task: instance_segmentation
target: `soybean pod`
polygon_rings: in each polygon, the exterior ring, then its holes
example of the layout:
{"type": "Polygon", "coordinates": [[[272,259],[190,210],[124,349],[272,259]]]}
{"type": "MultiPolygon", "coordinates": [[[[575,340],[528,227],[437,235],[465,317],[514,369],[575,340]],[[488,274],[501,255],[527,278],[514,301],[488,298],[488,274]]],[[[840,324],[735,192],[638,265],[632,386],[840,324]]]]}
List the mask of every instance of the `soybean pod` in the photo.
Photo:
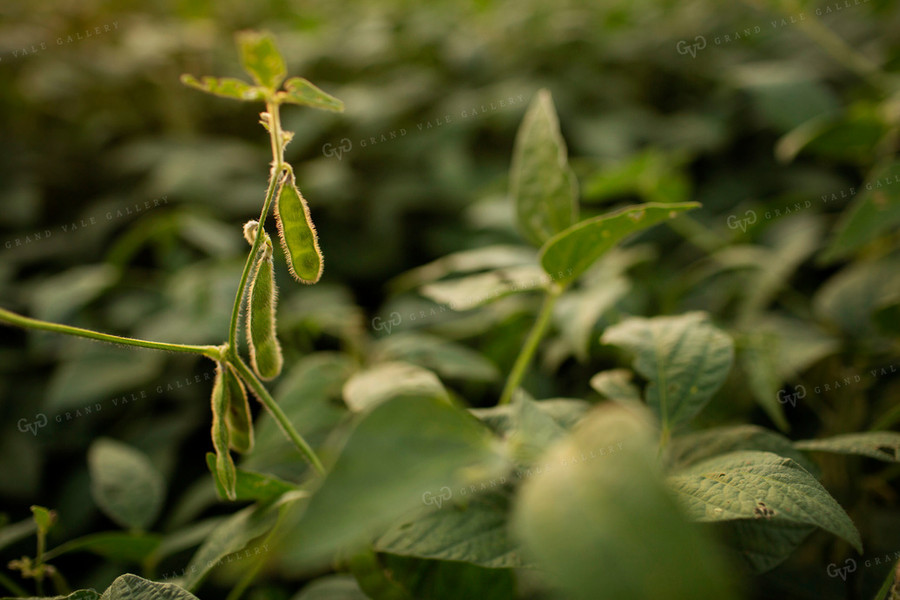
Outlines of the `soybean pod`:
{"type": "Polygon", "coordinates": [[[275,218],[282,246],[291,275],[302,283],[312,284],[317,282],[321,277],[323,269],[323,260],[316,233],[306,201],[296,186],[295,179],[292,171],[288,171],[280,182],[275,205],[275,218]]]}
{"type": "Polygon", "coordinates": [[[251,365],[256,374],[264,380],[269,380],[280,374],[283,364],[281,348],[276,335],[276,316],[277,290],[274,278],[273,249],[269,236],[263,231],[264,239],[249,292],[246,328],[251,365]]]}
{"type": "Polygon", "coordinates": [[[216,457],[216,477],[226,492],[228,498],[234,500],[236,496],[236,469],[229,451],[229,432],[227,424],[227,415],[230,402],[231,387],[226,380],[225,369],[221,363],[217,363],[216,374],[211,396],[212,414],[212,422],[211,435],[216,457]]]}

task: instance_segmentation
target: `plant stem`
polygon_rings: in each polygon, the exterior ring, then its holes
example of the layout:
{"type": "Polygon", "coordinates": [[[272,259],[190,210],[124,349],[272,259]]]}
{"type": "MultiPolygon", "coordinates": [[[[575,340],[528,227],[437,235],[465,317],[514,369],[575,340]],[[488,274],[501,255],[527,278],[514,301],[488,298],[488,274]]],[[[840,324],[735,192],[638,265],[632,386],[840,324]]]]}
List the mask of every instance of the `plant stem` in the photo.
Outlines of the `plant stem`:
{"type": "Polygon", "coordinates": [[[185,345],[151,341],[102,333],[91,330],[49,322],[22,316],[5,309],[0,308],[0,322],[5,322],[18,327],[43,330],[117,344],[167,351],[202,355],[215,360],[221,360],[221,353],[219,347],[215,346],[185,345]]]}
{"type": "Polygon", "coordinates": [[[555,283],[551,283],[545,294],[543,306],[515,362],[507,380],[499,401],[498,406],[509,403],[513,394],[518,387],[544,334],[552,315],[552,311],[557,299],[562,293],[563,289],[555,283]]]}
{"type": "MultiPolygon", "coordinates": [[[[267,102],[267,111],[269,115],[269,129],[273,155],[273,160],[266,197],[258,221],[258,232],[263,229],[265,222],[281,178],[282,172],[286,166],[283,160],[283,147],[279,108],[276,102],[267,102]]],[[[228,336],[228,354],[233,358],[238,358],[236,338],[241,308],[248,284],[249,277],[259,250],[263,236],[257,234],[244,266],[239,286],[234,301],[228,336]]]]}
{"type": "Polygon", "coordinates": [[[321,462],[309,445],[294,427],[283,411],[256,376],[240,357],[230,357],[229,361],[236,369],[241,376],[250,386],[259,400],[272,415],[282,430],[319,474],[323,476],[325,471],[321,462]]]}
{"type": "Polygon", "coordinates": [[[24,598],[29,596],[28,592],[24,588],[20,586],[14,581],[3,573],[0,573],[0,585],[5,587],[13,594],[18,597],[24,598]]]}

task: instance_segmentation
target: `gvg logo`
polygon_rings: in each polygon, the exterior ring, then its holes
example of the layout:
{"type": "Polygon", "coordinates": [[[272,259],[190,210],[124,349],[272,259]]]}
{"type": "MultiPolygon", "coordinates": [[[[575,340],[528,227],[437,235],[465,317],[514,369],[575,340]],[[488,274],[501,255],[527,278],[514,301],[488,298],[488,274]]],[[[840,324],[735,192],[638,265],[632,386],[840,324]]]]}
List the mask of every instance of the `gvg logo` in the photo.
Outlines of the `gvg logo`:
{"type": "Polygon", "coordinates": [[[803,399],[807,396],[807,392],[805,386],[801,385],[794,386],[793,392],[789,393],[782,389],[778,391],[777,397],[778,401],[782,404],[790,403],[792,407],[796,407],[797,400],[803,399]]]}
{"type": "Polygon", "coordinates": [[[27,418],[20,419],[17,423],[18,430],[24,433],[30,431],[35,437],[39,429],[45,427],[48,423],[48,419],[46,415],[42,413],[35,415],[35,421],[29,422],[27,418]]]}
{"type": "Polygon", "coordinates": [[[336,147],[329,142],[323,145],[322,149],[324,157],[335,157],[340,161],[343,153],[351,151],[353,146],[352,141],[348,138],[342,138],[339,145],[336,147]]]}
{"type": "Polygon", "coordinates": [[[689,54],[695,59],[697,52],[706,48],[707,44],[706,37],[699,35],[694,38],[693,43],[690,43],[685,40],[680,40],[676,45],[677,52],[682,55],[689,54]]]}
{"type": "Polygon", "coordinates": [[[747,227],[756,223],[758,219],[756,212],[752,210],[748,210],[744,213],[745,217],[739,218],[735,215],[730,215],[727,220],[728,227],[732,229],[740,228],[742,232],[746,232],[747,227]]]}
{"type": "Polygon", "coordinates": [[[379,331],[384,330],[389,335],[391,331],[392,327],[400,325],[402,318],[399,312],[391,312],[389,320],[384,320],[380,317],[376,317],[372,319],[372,326],[374,330],[379,331]]]}
{"type": "Polygon", "coordinates": [[[857,567],[856,560],[849,558],[845,560],[844,566],[840,567],[833,563],[829,564],[826,569],[827,574],[832,578],[840,576],[842,580],[846,581],[847,575],[856,571],[857,567]]]}
{"type": "Polygon", "coordinates": [[[439,508],[441,508],[443,501],[452,499],[452,491],[449,487],[445,486],[439,489],[440,494],[435,495],[428,491],[425,492],[422,497],[423,503],[427,505],[435,505],[439,508]]]}

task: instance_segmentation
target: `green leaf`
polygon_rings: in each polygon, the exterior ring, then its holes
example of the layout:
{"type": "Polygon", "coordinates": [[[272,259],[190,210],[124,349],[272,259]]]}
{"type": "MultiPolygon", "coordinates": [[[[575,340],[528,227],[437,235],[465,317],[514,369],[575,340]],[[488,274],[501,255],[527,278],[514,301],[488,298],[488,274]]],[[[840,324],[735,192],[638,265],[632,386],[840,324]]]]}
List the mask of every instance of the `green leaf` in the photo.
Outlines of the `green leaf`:
{"type": "Polygon", "coordinates": [[[494,270],[530,264],[534,264],[534,252],[532,247],[508,245],[491,245],[478,248],[451,253],[424,265],[407,271],[390,282],[389,287],[395,293],[410,290],[422,284],[438,280],[452,274],[467,273],[489,270],[494,270]]]}
{"type": "Polygon", "coordinates": [[[195,596],[179,586],[169,583],[161,583],[153,582],[132,574],[126,574],[117,578],[103,594],[100,600],[198,600],[195,596]]]}
{"type": "Polygon", "coordinates": [[[437,376],[432,372],[412,364],[400,362],[381,363],[353,375],[345,384],[343,390],[344,401],[351,410],[355,412],[366,410],[393,397],[416,395],[422,397],[448,399],[447,393],[437,376]]]}
{"type": "Polygon", "coordinates": [[[548,468],[523,482],[512,520],[513,530],[522,541],[525,549],[553,578],[551,582],[567,591],[567,598],[594,600],[598,598],[671,599],[733,598],[727,568],[700,530],[685,520],[665,486],[656,459],[655,429],[646,410],[633,411],[611,403],[595,408],[571,434],[551,448],[540,461],[548,468]],[[586,458],[594,449],[612,444],[622,449],[615,454],[586,458]]]}
{"type": "Polygon", "coordinates": [[[284,87],[286,91],[276,93],[276,98],[282,102],[308,106],[319,109],[337,112],[343,112],[344,108],[343,102],[323,91],[304,78],[300,77],[292,77],[285,82],[284,87]]]}
{"type": "Polygon", "coordinates": [[[733,361],[733,342],[728,335],[708,322],[705,313],[693,312],[671,317],[632,318],[608,328],[601,339],[603,343],[616,345],[627,349],[635,354],[634,369],[650,382],[645,391],[646,400],[667,430],[690,420],[704,407],[725,381],[733,361]]]}
{"type": "Polygon", "coordinates": [[[900,433],[889,431],[869,431],[869,432],[845,434],[823,439],[796,441],[793,446],[801,450],[857,455],[864,456],[887,462],[900,462],[900,433]]]}
{"type": "Polygon", "coordinates": [[[554,311],[554,321],[578,360],[583,363],[587,362],[591,340],[594,336],[595,325],[604,313],[610,310],[632,287],[624,277],[616,277],[605,281],[600,285],[592,286],[586,289],[570,290],[559,298],[554,311]]]}
{"type": "Polygon", "coordinates": [[[162,537],[156,534],[112,531],[86,535],[67,542],[45,553],[45,560],[49,561],[56,557],[67,553],[84,551],[91,552],[115,562],[121,561],[139,564],[157,549],[161,542],[162,537]]]}
{"type": "Polygon", "coordinates": [[[258,85],[267,88],[272,91],[276,90],[284,79],[287,71],[282,57],[277,49],[274,40],[270,34],[251,31],[241,31],[236,36],[242,66],[258,85]]]}
{"type": "MultiPolygon", "coordinates": [[[[530,400],[531,405],[551,418],[561,427],[566,430],[571,429],[584,415],[591,406],[586,401],[579,399],[559,398],[536,401],[530,400]]],[[[521,408],[519,404],[511,403],[488,408],[470,409],[470,412],[482,421],[497,434],[504,438],[512,434],[516,429],[520,428],[521,408]]],[[[526,399],[521,391],[513,398],[520,399],[526,399]]]]}
{"type": "Polygon", "coordinates": [[[873,338],[876,329],[872,316],[878,309],[900,298],[900,278],[895,276],[900,268],[900,260],[890,254],[880,259],[872,261],[858,261],[850,264],[833,276],[823,285],[819,287],[813,300],[813,304],[816,314],[826,320],[837,324],[844,333],[855,338],[873,338]]]}
{"type": "MultiPolygon", "coordinates": [[[[508,568],[525,566],[524,562],[517,552],[517,544],[509,537],[507,522],[511,499],[508,491],[498,490],[463,496],[457,491],[457,502],[444,502],[432,510],[421,515],[405,518],[397,522],[375,542],[375,550],[400,555],[441,560],[463,561],[490,568],[508,568]]],[[[505,481],[503,477],[498,480],[501,486],[505,481]]]]}
{"type": "Polygon", "coordinates": [[[784,412],[784,406],[780,399],[779,392],[783,381],[779,376],[777,358],[780,338],[770,333],[756,331],[752,333],[743,335],[743,343],[739,345],[738,360],[746,375],[749,386],[754,398],[758,404],[781,431],[788,431],[790,427],[784,412]]]}
{"type": "Polygon", "coordinates": [[[634,205],[596,217],[582,221],[558,233],[546,241],[540,250],[540,261],[543,268],[551,277],[561,285],[566,285],[576,279],[602,256],[628,235],[650,227],[671,218],[675,218],[679,213],[698,208],[701,204],[694,202],[680,203],[649,203],[634,205]]]}
{"type": "Polygon", "coordinates": [[[821,257],[822,262],[830,263],[843,258],[885,233],[895,230],[900,222],[900,160],[886,165],[882,165],[871,172],[864,186],[842,214],[834,235],[821,257]]]}
{"type": "Polygon", "coordinates": [[[316,230],[313,224],[307,203],[296,185],[293,173],[291,173],[280,182],[275,205],[275,217],[282,247],[291,275],[300,282],[310,284],[316,283],[321,277],[323,269],[323,257],[319,248],[316,230]]]}
{"type": "Polygon", "coordinates": [[[384,565],[385,573],[394,581],[398,582],[408,591],[410,599],[421,600],[452,600],[482,598],[493,600],[513,600],[518,597],[515,592],[515,578],[512,569],[490,569],[463,562],[429,560],[386,554],[380,557],[384,565]]]}
{"type": "Polygon", "coordinates": [[[91,493],[96,503],[108,517],[123,527],[138,529],[145,529],[155,521],[165,497],[165,481],[146,455],[132,447],[117,441],[105,438],[100,438],[92,444],[88,452],[88,463],[91,480],[91,493]]]}
{"type": "Polygon", "coordinates": [[[55,522],[57,517],[56,513],[44,507],[36,505],[32,505],[31,508],[34,520],[39,532],[46,534],[55,522]]]}
{"type": "Polygon", "coordinates": [[[728,544],[732,547],[754,572],[761,573],[771,570],[786,560],[816,528],[811,525],[780,521],[742,519],[718,523],[716,524],[728,544]]]}
{"type": "Polygon", "coordinates": [[[566,146],[560,133],[558,120],[550,92],[542,88],[530,105],[516,136],[510,176],[511,183],[510,192],[515,206],[518,226],[524,238],[535,246],[539,246],[552,236],[576,222],[578,214],[577,193],[577,179],[568,164],[566,146]]]}
{"type": "Polygon", "coordinates": [[[245,101],[265,101],[265,88],[250,85],[243,81],[233,78],[220,78],[205,76],[199,81],[191,75],[183,74],[180,80],[185,85],[217,96],[245,101]]]}
{"type": "Polygon", "coordinates": [[[290,600],[369,600],[369,596],[363,593],[353,576],[344,574],[330,575],[318,578],[305,585],[301,591],[290,600]]]}
{"type": "Polygon", "coordinates": [[[624,405],[642,404],[639,388],[632,381],[634,373],[627,369],[613,369],[599,372],[591,378],[590,383],[591,387],[603,396],[611,400],[624,405]]]}
{"type": "Polygon", "coordinates": [[[670,485],[675,490],[691,517],[698,521],[714,522],[741,519],[764,519],[817,526],[846,540],[862,554],[862,544],[859,533],[848,515],[812,475],[791,459],[768,452],[738,451],[701,461],[669,478],[670,485]]]}
{"type": "Polygon", "coordinates": [[[496,477],[506,466],[489,431],[470,415],[439,399],[402,396],[387,400],[364,414],[350,433],[340,454],[294,526],[285,529],[283,564],[290,568],[325,559],[340,548],[360,542],[409,512],[424,506],[423,496],[445,487],[453,489],[496,477]]]}
{"type": "Polygon", "coordinates": [[[445,304],[455,311],[463,311],[487,304],[510,294],[544,289],[549,280],[543,270],[535,265],[521,265],[430,283],[421,287],[419,291],[422,295],[440,304],[445,304]]]}
{"type": "Polygon", "coordinates": [[[418,332],[408,332],[388,336],[378,341],[372,352],[373,360],[382,361],[405,361],[432,370],[441,376],[450,379],[491,382],[499,379],[500,374],[498,369],[489,359],[465,346],[434,335],[418,332]]]}
{"type": "MultiPolygon", "coordinates": [[[[195,590],[210,571],[224,558],[247,547],[251,541],[269,532],[276,524],[280,506],[250,506],[234,514],[214,529],[210,535],[193,556],[185,569],[182,584],[187,590],[195,590]]],[[[253,550],[264,552],[270,551],[267,547],[259,546],[253,550]]]]}
{"type": "Polygon", "coordinates": [[[668,463],[672,469],[680,470],[710,458],[742,450],[749,450],[770,452],[793,460],[812,474],[817,474],[818,467],[802,452],[798,450],[790,439],[769,429],[754,425],[737,425],[735,426],[717,427],[674,437],[667,449],[668,463]]]}
{"type": "MultiPolygon", "coordinates": [[[[296,491],[300,488],[294,484],[284,481],[274,476],[236,468],[235,501],[253,501],[268,502],[288,492],[296,491]]],[[[206,456],[207,467],[214,476],[216,471],[216,454],[209,452],[206,456]]],[[[218,478],[214,478],[219,497],[223,499],[227,498],[226,492],[218,478]]]]}

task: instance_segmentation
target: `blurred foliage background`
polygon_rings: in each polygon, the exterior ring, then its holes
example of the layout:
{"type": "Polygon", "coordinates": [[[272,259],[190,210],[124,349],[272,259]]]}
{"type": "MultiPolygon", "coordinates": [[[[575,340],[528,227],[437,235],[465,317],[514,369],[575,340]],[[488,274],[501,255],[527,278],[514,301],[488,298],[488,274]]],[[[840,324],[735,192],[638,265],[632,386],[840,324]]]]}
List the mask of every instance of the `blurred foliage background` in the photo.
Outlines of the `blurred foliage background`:
{"type": "MultiPolygon", "coordinates": [[[[643,237],[603,275],[625,281],[611,312],[587,325],[595,334],[619,314],[663,314],[705,309],[740,336],[746,369],[704,416],[707,423],[750,421],[807,437],[895,424],[900,387],[897,337],[900,170],[895,165],[900,109],[896,71],[900,65],[900,5],[892,0],[681,2],[662,0],[486,0],[202,1],[4,0],[0,9],[0,305],[43,319],[152,339],[220,344],[246,251],[239,226],[257,215],[265,190],[269,147],[254,106],[202,95],[179,84],[180,74],[241,76],[232,35],[244,27],[273,31],[292,74],[302,75],[347,104],[342,115],[285,107],[284,126],[296,134],[286,153],[312,211],[325,257],[324,282],[312,288],[293,285],[282,270],[279,330],[289,368],[313,351],[343,350],[365,362],[375,339],[423,329],[479,349],[502,373],[508,371],[534,312],[526,296],[459,319],[413,292],[400,274],[448,253],[493,244],[519,244],[505,191],[514,134],[528,103],[540,87],[551,89],[588,214],[599,213],[627,200],[701,201],[704,209],[643,237]],[[810,395],[791,406],[774,393],[805,382],[810,395]],[[880,194],[862,192],[871,181],[886,181],[880,194]],[[766,402],[736,393],[749,387],[766,402]]],[[[208,362],[2,328],[0,334],[0,508],[13,520],[23,519],[34,502],[59,510],[56,542],[112,526],[91,501],[85,456],[90,441],[103,435],[125,440],[147,452],[170,482],[163,530],[225,510],[215,504],[203,457],[208,448],[208,362]]],[[[884,574],[882,567],[860,568],[850,583],[826,575],[826,566],[847,554],[817,533],[787,564],[757,580],[759,597],[841,598],[849,587],[870,592],[884,574]]],[[[614,361],[591,334],[586,354],[563,324],[527,383],[537,396],[589,397],[589,376],[614,361]]],[[[900,550],[896,472],[852,516],[870,537],[866,560],[900,550]]],[[[101,590],[123,567],[83,556],[59,562],[101,590]]],[[[837,462],[824,481],[846,507],[866,493],[837,462]]],[[[461,381],[454,390],[474,406],[495,403],[501,381],[461,381]]],[[[274,574],[268,598],[287,593],[274,574]]]]}

